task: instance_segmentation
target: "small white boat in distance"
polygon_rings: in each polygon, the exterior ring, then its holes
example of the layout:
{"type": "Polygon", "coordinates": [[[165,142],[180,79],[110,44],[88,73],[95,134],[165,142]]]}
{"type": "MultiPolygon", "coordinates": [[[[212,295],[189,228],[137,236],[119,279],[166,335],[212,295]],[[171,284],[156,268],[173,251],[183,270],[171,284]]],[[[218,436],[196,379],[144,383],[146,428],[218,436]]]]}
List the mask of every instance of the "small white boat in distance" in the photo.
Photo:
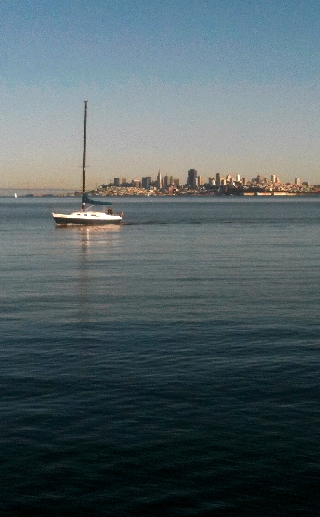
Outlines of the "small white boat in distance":
{"type": "Polygon", "coordinates": [[[57,225],[65,225],[69,224],[76,225],[100,225],[121,224],[123,213],[113,214],[112,208],[108,208],[107,212],[101,211],[96,211],[92,210],[93,205],[109,205],[113,204],[98,197],[89,198],[88,194],[85,190],[85,177],[86,155],[86,130],[87,108],[87,101],[84,101],[84,137],[83,160],[83,170],[82,209],[68,214],[52,213],[52,215],[57,225]]]}

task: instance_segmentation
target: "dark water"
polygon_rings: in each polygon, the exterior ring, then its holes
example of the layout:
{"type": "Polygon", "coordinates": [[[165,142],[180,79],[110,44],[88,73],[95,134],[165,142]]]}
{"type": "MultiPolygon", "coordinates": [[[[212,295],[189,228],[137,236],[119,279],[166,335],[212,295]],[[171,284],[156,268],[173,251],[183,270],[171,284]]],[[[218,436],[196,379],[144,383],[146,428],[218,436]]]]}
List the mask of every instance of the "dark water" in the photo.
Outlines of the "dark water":
{"type": "Polygon", "coordinates": [[[320,512],[319,385],[320,349],[320,203],[318,199],[259,200],[247,199],[119,199],[114,207],[125,212],[125,224],[119,228],[56,228],[50,215],[51,209],[76,208],[77,199],[16,199],[0,201],[1,268],[1,335],[0,339],[1,439],[0,516],[69,516],[318,516],[320,512]]]}

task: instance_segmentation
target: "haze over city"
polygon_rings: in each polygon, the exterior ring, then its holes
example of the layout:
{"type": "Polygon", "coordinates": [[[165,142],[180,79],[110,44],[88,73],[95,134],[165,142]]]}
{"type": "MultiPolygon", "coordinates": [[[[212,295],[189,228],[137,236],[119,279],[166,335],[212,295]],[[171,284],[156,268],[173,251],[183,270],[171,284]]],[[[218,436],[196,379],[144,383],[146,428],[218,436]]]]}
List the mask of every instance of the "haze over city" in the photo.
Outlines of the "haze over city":
{"type": "Polygon", "coordinates": [[[129,180],[146,176],[156,177],[159,169],[163,175],[174,176],[184,182],[188,169],[195,168],[205,179],[219,174],[246,177],[278,175],[284,181],[293,181],[294,176],[320,185],[320,41],[320,4],[312,0],[266,2],[262,0],[227,1],[109,0],[45,0],[40,2],[17,0],[1,4],[0,11],[2,23],[1,40],[1,165],[0,188],[79,188],[81,184],[83,101],[88,99],[87,150],[87,184],[89,189],[123,175],[129,180]]]}

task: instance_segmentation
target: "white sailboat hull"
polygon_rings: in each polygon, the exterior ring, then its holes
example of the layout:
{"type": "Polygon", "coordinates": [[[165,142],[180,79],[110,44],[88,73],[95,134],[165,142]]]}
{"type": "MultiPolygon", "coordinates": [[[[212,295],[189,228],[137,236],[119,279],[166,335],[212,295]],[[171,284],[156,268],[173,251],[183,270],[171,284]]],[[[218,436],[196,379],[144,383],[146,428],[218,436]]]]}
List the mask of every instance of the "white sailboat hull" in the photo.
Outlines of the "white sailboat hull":
{"type": "Polygon", "coordinates": [[[69,214],[65,214],[51,213],[57,225],[65,225],[69,224],[84,225],[99,225],[116,224],[120,224],[122,220],[122,214],[110,214],[102,212],[90,211],[80,211],[69,214]]]}

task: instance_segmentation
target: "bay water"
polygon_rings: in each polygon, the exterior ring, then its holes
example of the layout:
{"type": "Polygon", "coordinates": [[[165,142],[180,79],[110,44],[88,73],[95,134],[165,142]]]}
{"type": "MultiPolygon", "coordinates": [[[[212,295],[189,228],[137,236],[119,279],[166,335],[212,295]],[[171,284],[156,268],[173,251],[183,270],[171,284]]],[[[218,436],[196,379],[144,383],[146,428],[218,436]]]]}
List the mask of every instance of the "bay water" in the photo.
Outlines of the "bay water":
{"type": "Polygon", "coordinates": [[[68,516],[318,516],[320,512],[319,380],[320,364],[320,199],[311,197],[272,199],[248,198],[114,198],[114,209],[125,212],[122,226],[98,227],[56,227],[50,212],[78,209],[79,198],[36,198],[0,199],[1,270],[1,333],[0,338],[1,436],[0,516],[68,516]]]}

